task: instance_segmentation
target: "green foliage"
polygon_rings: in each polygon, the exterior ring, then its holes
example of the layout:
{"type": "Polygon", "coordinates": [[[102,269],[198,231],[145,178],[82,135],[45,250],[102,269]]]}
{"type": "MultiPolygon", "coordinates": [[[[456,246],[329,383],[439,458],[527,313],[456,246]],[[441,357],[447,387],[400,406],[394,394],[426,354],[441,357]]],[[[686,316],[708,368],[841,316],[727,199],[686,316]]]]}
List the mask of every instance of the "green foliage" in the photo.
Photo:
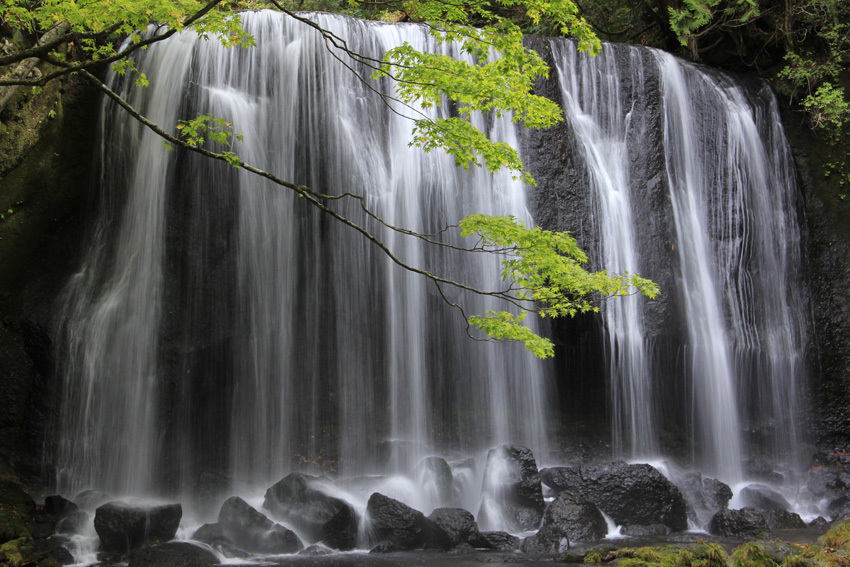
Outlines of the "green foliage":
{"type": "MultiPolygon", "coordinates": [[[[460,222],[461,235],[465,237],[476,235],[479,239],[478,246],[504,255],[501,274],[504,280],[511,283],[512,291],[519,302],[533,302],[533,307],[527,307],[543,316],[556,317],[570,316],[598,310],[598,301],[603,298],[621,296],[638,292],[653,299],[659,290],[654,283],[637,275],[611,275],[604,271],[588,272],[581,266],[587,262],[587,257],[568,233],[547,231],[537,227],[529,228],[521,221],[511,216],[469,215],[460,222]]],[[[490,311],[483,317],[470,317],[470,323],[497,339],[523,342],[532,353],[545,358],[554,354],[551,342],[536,336],[522,323],[524,316],[515,317],[511,313],[490,311]]]]}
{"type": "Polygon", "coordinates": [[[598,565],[604,563],[604,558],[601,552],[597,550],[591,550],[585,555],[584,562],[585,564],[598,565]]]}
{"type": "Polygon", "coordinates": [[[685,547],[667,546],[659,547],[623,548],[616,551],[617,565],[623,567],[728,567],[728,556],[722,547],[718,544],[709,544],[701,543],[696,545],[685,547]]]}
{"type": "Polygon", "coordinates": [[[725,25],[741,25],[751,21],[760,15],[759,7],[755,0],[683,0],[680,7],[668,7],[669,15],[669,24],[681,45],[688,46],[693,37],[703,33],[710,24],[722,20],[725,25]]]}
{"type": "MultiPolygon", "coordinates": [[[[223,146],[230,147],[233,140],[243,141],[243,135],[232,133],[232,124],[222,119],[206,114],[187,121],[179,120],[176,128],[187,144],[193,147],[201,147],[207,140],[223,146]]],[[[224,151],[220,153],[230,165],[239,168],[243,162],[233,151],[224,151]]],[[[171,146],[166,142],[165,149],[170,150],[171,146]]]]}
{"type": "MultiPolygon", "coordinates": [[[[513,22],[499,15],[488,2],[475,0],[461,3],[449,3],[438,0],[421,0],[414,2],[400,2],[397,7],[419,20],[429,22],[434,38],[441,44],[456,42],[466,60],[459,60],[442,53],[420,52],[407,43],[388,51],[374,78],[391,77],[397,81],[397,96],[402,102],[427,109],[449,103],[459,116],[442,119],[422,118],[415,120],[414,135],[411,145],[422,147],[426,152],[440,147],[454,157],[456,164],[465,168],[484,165],[492,172],[506,167],[529,184],[534,180],[524,171],[518,152],[507,144],[491,140],[471,124],[475,112],[486,112],[497,116],[510,115],[514,121],[532,128],[548,128],[563,119],[559,106],[546,98],[530,94],[535,79],[548,76],[548,67],[538,54],[524,46],[522,30],[513,22]],[[469,27],[470,20],[484,23],[479,27],[469,27]]],[[[561,33],[578,37],[580,49],[598,53],[601,44],[584,20],[578,16],[575,4],[568,0],[498,0],[495,4],[504,8],[523,9],[526,17],[535,22],[545,19],[556,26],[561,33]]]]}
{"type": "Polygon", "coordinates": [[[734,550],[731,557],[731,567],[777,567],[777,563],[766,554],[764,546],[758,543],[751,542],[743,545],[734,550]]]}

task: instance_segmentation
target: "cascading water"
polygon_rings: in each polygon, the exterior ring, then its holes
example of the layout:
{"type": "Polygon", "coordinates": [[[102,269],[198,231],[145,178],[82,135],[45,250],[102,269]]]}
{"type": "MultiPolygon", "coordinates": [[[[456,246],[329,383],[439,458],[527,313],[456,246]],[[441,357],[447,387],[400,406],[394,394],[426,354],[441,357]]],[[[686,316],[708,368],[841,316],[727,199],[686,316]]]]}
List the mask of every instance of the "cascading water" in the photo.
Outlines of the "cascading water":
{"type": "Polygon", "coordinates": [[[743,479],[744,429],[760,431],[759,448],[793,470],[799,462],[801,395],[807,329],[794,170],[774,98],[765,85],[749,86],[683,62],[663,52],[633,47],[606,45],[598,58],[578,54],[572,43],[551,42],[565,114],[590,189],[598,235],[597,265],[608,270],[638,272],[662,282],[662,291],[675,306],[646,322],[647,303],[635,297],[602,305],[611,388],[614,447],[621,454],[632,459],[657,455],[663,411],[664,359],[676,359],[675,374],[687,380],[687,407],[679,424],[688,429],[694,465],[734,483],[743,479]],[[675,353],[652,339],[663,327],[681,328],[685,335],[674,340],[675,353]],[[666,221],[658,222],[658,209],[666,221]]]}
{"type": "MultiPolygon", "coordinates": [[[[628,131],[631,126],[633,101],[640,97],[644,88],[642,50],[631,47],[628,60],[632,91],[626,91],[621,85],[613,47],[605,44],[601,53],[594,58],[581,57],[573,44],[562,42],[553,45],[553,56],[556,63],[566,117],[575,134],[585,164],[596,205],[594,217],[600,233],[601,265],[611,273],[639,272],[639,254],[635,232],[639,229],[634,221],[628,155],[628,131]]],[[[647,458],[656,456],[657,448],[650,366],[643,323],[643,298],[637,295],[606,303],[603,308],[609,363],[608,370],[612,394],[612,410],[615,453],[632,458],[647,458]]]]}
{"type": "MultiPolygon", "coordinates": [[[[508,440],[545,451],[549,411],[543,367],[518,346],[469,341],[462,318],[446,306],[434,285],[399,268],[363,238],[306,205],[292,193],[254,176],[177,151],[165,152],[162,142],[107,103],[103,108],[102,211],[89,260],[68,288],[65,311],[67,351],[59,489],[70,494],[87,487],[132,494],[188,493],[202,475],[223,475],[232,484],[267,486],[295,468],[351,475],[374,472],[387,460],[406,470],[437,450],[454,449],[469,454],[508,440]]],[[[113,86],[149,117],[168,127],[180,120],[207,113],[226,119],[245,139],[232,148],[244,161],[325,193],[355,192],[389,223],[432,234],[470,213],[511,214],[527,220],[522,185],[506,175],[459,171],[449,157],[408,148],[413,122],[397,115],[412,112],[392,101],[383,101],[331,56],[316,31],[276,13],[246,13],[244,23],[260,48],[229,51],[187,33],[154,47],[137,60],[156,86],[144,90],[113,76],[113,86]]],[[[384,229],[379,236],[404,261],[486,289],[500,286],[498,258],[446,250],[384,229]]],[[[320,25],[347,39],[352,49],[375,57],[406,40],[421,49],[439,49],[423,27],[382,25],[328,15],[314,15],[320,25]]],[[[501,140],[517,144],[511,121],[475,119],[501,140]]],[[[446,288],[442,291],[474,312],[496,307],[490,301],[446,288]]],[[[377,232],[352,198],[330,204],[377,232]]],[[[441,504],[423,495],[423,507],[441,504]]]]}
{"type": "MultiPolygon", "coordinates": [[[[373,489],[424,511],[454,504],[485,515],[490,528],[529,529],[500,516],[500,460],[492,459],[486,481],[482,461],[467,458],[505,441],[526,445],[542,460],[550,460],[550,426],[558,421],[545,368],[520,347],[469,341],[464,323],[429,282],[400,268],[368,242],[271,181],[179,151],[167,152],[158,138],[105,102],[100,123],[102,141],[99,215],[86,264],[67,287],[62,313],[64,395],[56,460],[59,492],[71,495],[84,488],[144,496],[197,496],[214,484],[221,494],[255,494],[294,469],[337,476],[336,488],[362,512],[373,489]]],[[[615,453],[633,459],[663,456],[665,427],[687,429],[695,466],[731,482],[743,478],[744,429],[758,430],[767,439],[759,447],[790,464],[800,453],[800,396],[806,328],[793,166],[771,92],[762,84],[745,85],[650,49],[607,45],[596,60],[579,54],[568,40],[550,41],[576,164],[570,192],[591,192],[592,210],[573,211],[599,235],[591,246],[595,264],[614,272],[638,272],[659,282],[665,297],[654,303],[630,296],[602,304],[615,453]]],[[[166,127],[205,113],[226,119],[245,139],[232,148],[246,162],[328,194],[357,193],[389,223],[432,234],[470,213],[512,214],[530,222],[523,187],[506,174],[459,171],[449,157],[408,148],[412,123],[399,115],[411,110],[382,98],[331,56],[315,31],[278,13],[246,13],[243,22],[260,47],[229,51],[186,32],[137,55],[154,88],[135,88],[131,79],[111,77],[112,86],[144,114],[166,127]]],[[[365,218],[356,200],[341,197],[326,203],[374,231],[401,260],[481,288],[500,286],[498,258],[441,248],[383,228],[365,218]]],[[[321,26],[346,39],[353,50],[376,58],[405,40],[419,49],[441,49],[421,26],[377,24],[332,15],[312,15],[321,26]]],[[[477,116],[477,126],[514,145],[519,139],[510,121],[477,116]]],[[[477,313],[496,306],[487,300],[446,287],[441,292],[477,313]]],[[[533,174],[536,162],[533,152],[524,156],[533,174]]],[[[539,193],[561,190],[542,182],[539,193]]]]}

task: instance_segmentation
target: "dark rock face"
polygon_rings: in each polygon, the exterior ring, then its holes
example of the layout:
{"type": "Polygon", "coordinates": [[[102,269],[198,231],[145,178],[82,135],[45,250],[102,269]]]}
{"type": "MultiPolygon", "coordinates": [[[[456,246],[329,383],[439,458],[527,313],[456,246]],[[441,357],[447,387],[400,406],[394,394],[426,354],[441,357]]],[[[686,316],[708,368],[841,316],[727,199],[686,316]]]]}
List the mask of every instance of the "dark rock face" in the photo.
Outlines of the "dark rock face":
{"type": "Polygon", "coordinates": [[[45,496],[45,500],[44,509],[46,513],[60,517],[67,516],[80,510],[76,504],[58,495],[45,496]]]}
{"type": "Polygon", "coordinates": [[[770,530],[797,529],[803,529],[807,526],[798,514],[781,509],[775,509],[767,512],[765,518],[770,530]]]}
{"type": "Polygon", "coordinates": [[[541,478],[543,482],[557,492],[569,490],[593,503],[620,525],[641,525],[664,524],[674,531],[687,530],[687,506],[680,490],[649,464],[628,465],[624,462],[614,462],[608,464],[575,468],[553,468],[541,470],[541,478]]]}
{"type": "Polygon", "coordinates": [[[292,473],[267,490],[263,507],[291,524],[301,531],[309,541],[322,543],[340,550],[349,550],[356,547],[358,526],[356,514],[353,508],[343,500],[328,495],[317,488],[323,481],[317,477],[296,473],[292,473]]]}
{"type": "MultiPolygon", "coordinates": [[[[219,539],[222,535],[226,539],[226,543],[230,543],[236,547],[249,552],[274,554],[294,553],[304,548],[303,544],[294,532],[272,521],[238,497],[232,497],[224,502],[220,511],[218,524],[207,528],[207,532],[201,534],[201,537],[219,539]]],[[[203,526],[199,532],[208,526],[203,526]]]]}
{"type": "Polygon", "coordinates": [[[492,517],[493,509],[498,509],[500,514],[513,528],[521,530],[532,530],[539,526],[544,508],[544,503],[540,478],[535,459],[531,451],[524,447],[509,444],[494,448],[489,451],[484,474],[484,486],[481,509],[478,516],[481,524],[487,526],[495,523],[492,517]]]}
{"type": "Polygon", "coordinates": [[[450,545],[453,547],[463,543],[479,542],[480,534],[477,524],[472,514],[465,510],[457,508],[438,508],[429,515],[428,519],[436,524],[449,537],[450,545]]]}
{"type": "Polygon", "coordinates": [[[631,525],[623,526],[621,530],[621,534],[633,537],[640,537],[664,535],[668,535],[671,533],[671,529],[667,526],[662,524],[647,525],[649,526],[639,525],[631,525]]]}
{"type": "Polygon", "coordinates": [[[173,539],[182,517],[182,506],[178,504],[151,506],[138,505],[118,501],[105,504],[97,508],[94,521],[94,527],[99,536],[104,550],[125,553],[131,550],[156,541],[167,541],[173,539]]]}
{"type": "Polygon", "coordinates": [[[598,508],[592,503],[582,499],[567,491],[563,491],[547,506],[544,515],[543,524],[538,533],[524,541],[521,550],[529,552],[552,553],[559,553],[567,550],[571,542],[580,541],[594,541],[604,538],[607,533],[607,524],[598,508]]]}
{"type": "Polygon", "coordinates": [[[827,507],[827,511],[832,521],[834,521],[850,513],[850,497],[849,497],[843,495],[830,501],[827,507]]]}
{"type": "Polygon", "coordinates": [[[776,509],[786,510],[791,507],[787,500],[780,494],[769,487],[761,484],[752,484],[741,490],[740,496],[746,507],[753,507],[765,512],[776,509]]]}
{"type": "Polygon", "coordinates": [[[725,509],[717,512],[711,520],[708,530],[710,534],[741,539],[761,539],[769,536],[770,531],[764,517],[758,509],[749,507],[738,510],[731,510],[725,509]]]}
{"type": "Polygon", "coordinates": [[[432,521],[427,518],[420,512],[400,502],[378,493],[373,493],[370,498],[367,505],[367,514],[382,551],[371,550],[377,552],[409,550],[425,548],[446,549],[451,547],[450,537],[432,521]]]}
{"type": "Polygon", "coordinates": [[[219,559],[210,551],[186,542],[170,542],[134,551],[130,556],[129,567],[206,567],[220,564],[219,559]]]}
{"type": "Polygon", "coordinates": [[[472,545],[477,548],[504,551],[513,551],[519,548],[520,542],[519,538],[506,532],[496,531],[491,531],[487,532],[480,532],[479,536],[472,545]]]}

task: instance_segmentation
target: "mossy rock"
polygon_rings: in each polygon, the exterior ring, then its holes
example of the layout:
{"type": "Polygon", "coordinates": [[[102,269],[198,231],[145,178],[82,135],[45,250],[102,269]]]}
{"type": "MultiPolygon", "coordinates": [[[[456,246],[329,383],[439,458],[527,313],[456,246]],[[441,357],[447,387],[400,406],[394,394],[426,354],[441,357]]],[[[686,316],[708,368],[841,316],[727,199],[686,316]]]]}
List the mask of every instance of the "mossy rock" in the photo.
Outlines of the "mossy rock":
{"type": "Polygon", "coordinates": [[[0,545],[0,565],[11,567],[19,567],[32,563],[33,540],[28,537],[22,537],[17,539],[12,540],[0,545]]]}
{"type": "Polygon", "coordinates": [[[16,540],[20,538],[29,538],[30,534],[27,525],[28,518],[14,509],[6,509],[0,509],[0,543],[5,543],[11,540],[16,540]]]}
{"type": "Polygon", "coordinates": [[[717,544],[698,543],[693,545],[679,546],[624,548],[616,551],[616,557],[615,564],[622,567],[728,567],[728,556],[723,548],[717,544]]]}

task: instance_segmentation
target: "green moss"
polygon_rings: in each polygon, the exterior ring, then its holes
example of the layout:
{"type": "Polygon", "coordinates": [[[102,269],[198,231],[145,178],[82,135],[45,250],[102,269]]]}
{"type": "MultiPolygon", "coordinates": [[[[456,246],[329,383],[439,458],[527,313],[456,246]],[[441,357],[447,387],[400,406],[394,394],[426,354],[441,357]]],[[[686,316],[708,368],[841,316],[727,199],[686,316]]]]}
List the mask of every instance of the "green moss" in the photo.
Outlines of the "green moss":
{"type": "Polygon", "coordinates": [[[850,523],[845,523],[832,528],[818,539],[820,544],[827,548],[849,550],[848,543],[850,543],[850,523]]]}
{"type": "Polygon", "coordinates": [[[734,550],[731,557],[731,563],[732,567],[778,567],[776,562],[767,555],[762,544],[751,542],[743,545],[734,550]]]}
{"type": "Polygon", "coordinates": [[[781,565],[781,567],[810,567],[814,564],[812,560],[807,558],[800,555],[792,555],[784,560],[781,565]]]}
{"type": "Polygon", "coordinates": [[[33,550],[32,539],[28,537],[22,537],[17,539],[7,542],[0,546],[0,564],[10,567],[18,567],[32,563],[30,556],[33,550]]]}
{"type": "Polygon", "coordinates": [[[584,558],[584,564],[600,564],[604,563],[604,559],[600,551],[592,550],[587,553],[584,558]]]}
{"type": "Polygon", "coordinates": [[[686,547],[672,546],[658,547],[624,548],[617,551],[617,565],[621,567],[642,567],[646,566],[663,567],[727,567],[728,556],[720,545],[716,544],[700,544],[686,547]]]}

